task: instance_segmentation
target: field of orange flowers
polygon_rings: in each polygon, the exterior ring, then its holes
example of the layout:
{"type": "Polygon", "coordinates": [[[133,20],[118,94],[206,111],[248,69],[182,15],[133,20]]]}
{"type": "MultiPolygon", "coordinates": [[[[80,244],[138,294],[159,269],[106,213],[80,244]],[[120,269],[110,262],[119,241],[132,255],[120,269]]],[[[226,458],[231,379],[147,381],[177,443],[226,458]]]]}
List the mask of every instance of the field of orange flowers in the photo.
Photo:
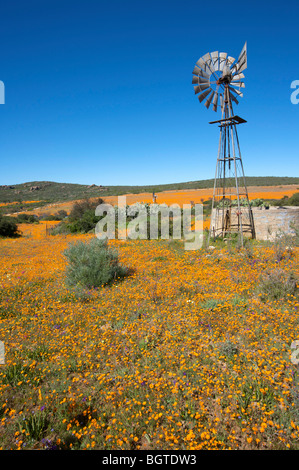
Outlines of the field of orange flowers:
{"type": "Polygon", "coordinates": [[[298,321],[298,298],[291,296],[283,300],[262,299],[256,292],[261,273],[278,268],[299,275],[298,253],[296,249],[277,259],[275,247],[257,243],[252,245],[252,251],[236,250],[228,246],[218,247],[214,250],[185,251],[179,241],[153,240],[109,241],[118,249],[121,263],[132,268],[132,274],[123,280],[97,290],[81,293],[66,287],[64,274],[65,262],[63,251],[71,241],[90,239],[93,235],[46,236],[45,223],[21,227],[24,235],[18,239],[0,239],[0,339],[5,343],[5,364],[0,365],[0,448],[5,449],[210,449],[298,449],[299,429],[299,396],[298,367],[291,360],[291,342],[299,338],[298,321]]]}
{"type": "MultiPolygon", "coordinates": [[[[156,201],[159,204],[165,204],[169,205],[174,204],[178,204],[182,207],[183,204],[197,203],[199,204],[213,197],[213,188],[207,188],[205,189],[166,191],[156,193],[157,198],[156,201]]],[[[280,199],[284,196],[291,197],[294,193],[298,192],[298,185],[285,185],[283,186],[254,186],[248,187],[248,195],[250,200],[259,198],[264,199],[280,199]]],[[[44,206],[38,209],[26,210],[27,214],[33,214],[40,215],[53,213],[62,210],[69,212],[75,201],[67,201],[69,202],[54,203],[44,206]]],[[[146,192],[148,193],[126,194],[126,201],[129,206],[137,202],[144,203],[153,203],[153,194],[146,192]]],[[[105,203],[114,205],[118,204],[118,196],[104,196],[105,203]]]]}

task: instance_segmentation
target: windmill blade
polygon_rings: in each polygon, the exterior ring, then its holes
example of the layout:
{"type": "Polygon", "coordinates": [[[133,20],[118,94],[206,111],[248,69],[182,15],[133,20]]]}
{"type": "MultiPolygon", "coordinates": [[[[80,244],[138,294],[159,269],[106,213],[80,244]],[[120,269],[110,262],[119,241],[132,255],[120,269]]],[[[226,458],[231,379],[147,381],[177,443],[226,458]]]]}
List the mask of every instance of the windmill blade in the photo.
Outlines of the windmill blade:
{"type": "Polygon", "coordinates": [[[230,56],[228,57],[227,58],[227,63],[230,65],[228,66],[232,66],[235,61],[235,58],[234,58],[230,56]]]}
{"type": "Polygon", "coordinates": [[[201,73],[201,69],[197,66],[195,66],[192,72],[192,74],[199,75],[201,73]]]}
{"type": "Polygon", "coordinates": [[[209,84],[209,79],[197,76],[193,76],[192,79],[192,84],[200,84],[202,83],[209,84]]]}
{"type": "Polygon", "coordinates": [[[193,74],[208,78],[209,78],[210,75],[205,72],[199,68],[200,67],[195,66],[192,73],[193,74]]]}
{"type": "Polygon", "coordinates": [[[240,54],[238,58],[238,62],[241,63],[242,63],[246,60],[247,62],[247,41],[246,41],[240,54]]]}
{"type": "Polygon", "coordinates": [[[198,98],[200,102],[200,103],[211,93],[212,89],[210,87],[209,89],[205,91],[201,94],[198,97],[198,98]]]}
{"type": "Polygon", "coordinates": [[[211,54],[207,53],[203,56],[202,55],[202,60],[206,63],[209,59],[210,61],[210,55],[211,54]]]}
{"type": "Polygon", "coordinates": [[[203,69],[205,68],[205,64],[206,65],[204,60],[202,59],[204,58],[200,58],[196,63],[197,66],[203,69]]]}
{"type": "Polygon", "coordinates": [[[227,53],[225,53],[221,52],[219,55],[219,70],[222,71],[223,69],[224,64],[226,61],[227,53]]]}
{"type": "Polygon", "coordinates": [[[210,59],[206,62],[206,63],[210,71],[213,73],[215,72],[215,67],[214,67],[212,58],[210,59]]]}
{"type": "Polygon", "coordinates": [[[208,109],[210,105],[215,94],[214,90],[212,93],[208,98],[205,104],[206,108],[208,109]]]}
{"type": "Polygon", "coordinates": [[[201,68],[204,72],[210,76],[213,73],[214,69],[211,63],[211,59],[209,54],[206,54],[196,62],[196,65],[201,68]]]}
{"type": "Polygon", "coordinates": [[[233,88],[230,86],[229,85],[229,89],[230,91],[235,93],[241,97],[243,97],[243,93],[239,90],[237,90],[233,88]]]}
{"type": "Polygon", "coordinates": [[[230,85],[231,85],[241,88],[245,88],[245,84],[243,82],[239,81],[233,81],[235,80],[231,81],[230,85]]]}
{"type": "Polygon", "coordinates": [[[245,75],[242,73],[237,73],[239,74],[236,74],[233,76],[233,80],[239,80],[245,78],[245,75]]]}
{"type": "Polygon", "coordinates": [[[219,52],[217,51],[210,53],[212,60],[213,66],[215,71],[218,71],[219,69],[219,52]]]}
{"type": "Polygon", "coordinates": [[[237,62],[237,71],[240,72],[241,72],[247,68],[247,42],[245,42],[245,44],[241,52],[237,62]]]}
{"type": "Polygon", "coordinates": [[[209,79],[210,75],[207,73],[201,70],[199,74],[199,76],[209,79]]]}
{"type": "Polygon", "coordinates": [[[230,68],[230,66],[228,62],[226,60],[223,65],[223,66],[222,70],[223,74],[229,74],[231,73],[230,68]]]}
{"type": "Polygon", "coordinates": [[[217,85],[214,97],[212,102],[213,104],[213,109],[216,113],[218,104],[219,91],[220,85],[217,85]]]}
{"type": "Polygon", "coordinates": [[[236,99],[234,95],[230,92],[229,91],[229,96],[231,101],[233,101],[237,104],[239,104],[238,100],[236,99]]]}
{"type": "Polygon", "coordinates": [[[201,67],[206,73],[207,69],[209,70],[207,63],[208,60],[211,60],[209,53],[208,53],[204,55],[201,59],[203,63],[203,65],[201,67]]]}
{"type": "Polygon", "coordinates": [[[210,88],[209,84],[201,84],[197,86],[194,86],[194,87],[195,94],[199,94],[198,93],[205,90],[206,89],[210,88]]]}
{"type": "Polygon", "coordinates": [[[205,63],[205,67],[203,67],[204,71],[206,72],[210,72],[211,74],[215,72],[214,65],[213,67],[213,62],[209,53],[206,53],[202,58],[205,63]]]}
{"type": "Polygon", "coordinates": [[[205,69],[204,69],[206,73],[210,73],[210,75],[214,73],[215,71],[215,69],[212,63],[212,59],[209,59],[205,64],[205,69]]]}
{"type": "Polygon", "coordinates": [[[213,109],[216,113],[217,112],[218,98],[219,95],[217,91],[216,90],[213,100],[213,109]]]}
{"type": "Polygon", "coordinates": [[[199,84],[203,83],[201,84],[209,84],[209,79],[208,79],[204,77],[205,78],[201,77],[198,77],[199,83],[199,84]]]}
{"type": "Polygon", "coordinates": [[[227,58],[227,53],[223,52],[219,53],[220,60],[221,59],[223,60],[227,58]]]}
{"type": "Polygon", "coordinates": [[[220,95],[220,102],[221,110],[223,113],[224,107],[224,98],[222,92],[220,95]]]}
{"type": "Polygon", "coordinates": [[[232,68],[232,73],[240,73],[247,68],[247,43],[246,41],[241,52],[238,58],[237,62],[232,68]]]}

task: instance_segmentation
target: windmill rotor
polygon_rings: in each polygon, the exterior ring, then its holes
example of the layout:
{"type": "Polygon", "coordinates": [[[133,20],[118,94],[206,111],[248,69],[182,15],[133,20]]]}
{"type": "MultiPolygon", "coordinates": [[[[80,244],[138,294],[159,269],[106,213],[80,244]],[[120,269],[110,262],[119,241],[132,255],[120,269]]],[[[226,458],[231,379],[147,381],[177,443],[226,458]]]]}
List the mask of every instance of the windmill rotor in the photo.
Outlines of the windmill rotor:
{"type": "Polygon", "coordinates": [[[242,80],[245,78],[243,72],[247,67],[247,44],[246,42],[237,60],[226,53],[216,51],[207,53],[198,60],[193,70],[192,84],[194,85],[194,91],[198,96],[199,102],[203,102],[208,110],[213,103],[213,109],[216,113],[219,107],[223,113],[227,97],[232,102],[239,104],[236,96],[243,97],[242,89],[246,87],[242,80]],[[226,88],[228,88],[228,94],[224,93],[226,88]]]}

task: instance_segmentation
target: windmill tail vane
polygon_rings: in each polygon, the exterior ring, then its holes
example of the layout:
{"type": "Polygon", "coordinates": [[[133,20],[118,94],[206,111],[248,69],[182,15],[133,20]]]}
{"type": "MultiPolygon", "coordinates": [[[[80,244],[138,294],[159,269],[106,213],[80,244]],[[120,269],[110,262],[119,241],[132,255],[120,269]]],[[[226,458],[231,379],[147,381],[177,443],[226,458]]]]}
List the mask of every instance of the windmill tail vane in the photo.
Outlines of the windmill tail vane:
{"type": "Polygon", "coordinates": [[[254,221],[249,201],[237,130],[237,125],[247,122],[233,113],[233,103],[239,105],[239,98],[243,97],[243,90],[245,86],[243,80],[245,76],[243,72],[247,67],[247,44],[246,42],[237,60],[226,53],[217,51],[206,54],[197,61],[192,73],[192,81],[195,93],[198,97],[200,103],[204,102],[207,109],[212,105],[214,111],[221,110],[222,119],[210,122],[210,124],[218,124],[220,131],[218,153],[215,176],[209,238],[222,238],[235,233],[239,234],[243,245],[244,234],[255,238],[254,221]]]}

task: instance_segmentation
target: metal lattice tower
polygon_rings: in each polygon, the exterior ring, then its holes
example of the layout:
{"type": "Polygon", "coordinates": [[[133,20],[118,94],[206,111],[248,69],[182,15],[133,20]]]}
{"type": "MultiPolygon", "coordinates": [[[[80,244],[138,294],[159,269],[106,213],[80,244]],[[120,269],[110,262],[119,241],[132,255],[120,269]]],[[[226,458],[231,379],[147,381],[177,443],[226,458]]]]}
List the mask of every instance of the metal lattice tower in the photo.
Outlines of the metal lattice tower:
{"type": "Polygon", "coordinates": [[[194,87],[195,94],[199,94],[199,102],[204,102],[207,109],[213,104],[213,110],[217,112],[218,105],[221,109],[222,115],[220,120],[210,122],[210,124],[219,124],[220,134],[213,195],[212,209],[209,238],[225,237],[230,234],[240,233],[242,246],[244,234],[255,239],[254,221],[249,201],[238,136],[237,125],[247,122],[234,114],[232,102],[238,104],[237,97],[243,97],[241,90],[245,85],[241,80],[246,77],[242,73],[247,67],[247,45],[246,42],[237,61],[225,53],[212,52],[207,54],[198,60],[194,69],[192,82],[194,87]]]}

